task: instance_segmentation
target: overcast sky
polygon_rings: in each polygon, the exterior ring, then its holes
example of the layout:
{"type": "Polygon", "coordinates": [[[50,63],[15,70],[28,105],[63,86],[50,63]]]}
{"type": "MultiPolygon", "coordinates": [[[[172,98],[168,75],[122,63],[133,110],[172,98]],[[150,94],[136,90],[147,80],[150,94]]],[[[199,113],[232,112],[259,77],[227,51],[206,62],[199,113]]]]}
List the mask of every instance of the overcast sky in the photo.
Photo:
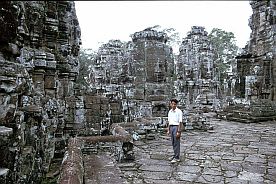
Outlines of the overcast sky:
{"type": "Polygon", "coordinates": [[[213,28],[219,28],[226,31],[234,33],[239,47],[243,48],[249,39],[251,31],[250,27],[248,25],[248,20],[252,13],[252,10],[249,1],[75,1],[76,11],[81,30],[82,48],[90,48],[97,50],[100,45],[107,42],[112,39],[119,39],[122,41],[127,41],[131,40],[130,35],[136,32],[141,31],[148,27],[159,25],[163,28],[175,28],[177,32],[179,32],[182,38],[186,36],[187,32],[190,31],[192,26],[203,26],[209,34],[213,28]]]}

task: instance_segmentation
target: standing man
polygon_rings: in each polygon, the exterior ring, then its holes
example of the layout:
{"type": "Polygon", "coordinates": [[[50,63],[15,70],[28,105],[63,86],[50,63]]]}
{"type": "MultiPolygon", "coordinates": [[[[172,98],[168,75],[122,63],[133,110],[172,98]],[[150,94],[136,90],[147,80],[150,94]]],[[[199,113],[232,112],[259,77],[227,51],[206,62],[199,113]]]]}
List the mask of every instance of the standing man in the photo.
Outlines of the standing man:
{"type": "Polygon", "coordinates": [[[177,106],[178,101],[175,99],[171,99],[170,102],[170,106],[171,108],[169,112],[168,113],[168,126],[167,135],[171,135],[172,144],[174,152],[174,155],[172,161],[171,159],[171,163],[181,162],[180,161],[180,141],[182,125],[182,120],[183,114],[182,112],[177,106]]]}

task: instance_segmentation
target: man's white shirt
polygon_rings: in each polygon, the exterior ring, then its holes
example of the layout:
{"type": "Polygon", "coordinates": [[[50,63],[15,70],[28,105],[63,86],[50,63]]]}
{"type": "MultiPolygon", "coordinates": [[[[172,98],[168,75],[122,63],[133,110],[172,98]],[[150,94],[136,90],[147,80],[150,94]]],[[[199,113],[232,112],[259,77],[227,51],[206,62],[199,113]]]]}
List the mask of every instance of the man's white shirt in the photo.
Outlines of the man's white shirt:
{"type": "Polygon", "coordinates": [[[182,122],[183,113],[182,112],[179,108],[175,107],[177,108],[175,110],[171,109],[168,114],[168,119],[169,125],[179,125],[180,123],[181,122],[182,122]]]}

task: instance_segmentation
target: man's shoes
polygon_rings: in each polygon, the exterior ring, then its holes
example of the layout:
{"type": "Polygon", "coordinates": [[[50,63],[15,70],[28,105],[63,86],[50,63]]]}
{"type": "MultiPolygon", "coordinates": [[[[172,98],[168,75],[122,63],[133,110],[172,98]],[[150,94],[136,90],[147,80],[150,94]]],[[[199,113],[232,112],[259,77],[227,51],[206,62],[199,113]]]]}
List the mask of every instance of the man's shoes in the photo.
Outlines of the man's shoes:
{"type": "Polygon", "coordinates": [[[175,159],[171,160],[171,163],[175,163],[180,162],[180,159],[173,158],[175,159]]]}
{"type": "Polygon", "coordinates": [[[174,158],[174,156],[172,156],[168,158],[170,159],[168,160],[172,161],[174,158]]]}

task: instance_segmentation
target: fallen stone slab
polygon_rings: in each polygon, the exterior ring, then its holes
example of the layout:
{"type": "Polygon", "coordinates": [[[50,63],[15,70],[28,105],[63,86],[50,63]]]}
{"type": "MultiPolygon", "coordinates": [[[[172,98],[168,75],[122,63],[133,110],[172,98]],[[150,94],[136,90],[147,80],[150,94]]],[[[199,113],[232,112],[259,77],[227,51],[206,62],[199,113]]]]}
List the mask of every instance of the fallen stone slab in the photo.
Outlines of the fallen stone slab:
{"type": "Polygon", "coordinates": [[[84,163],[85,171],[85,178],[84,183],[87,184],[122,184],[127,183],[126,179],[123,178],[120,169],[116,164],[116,163],[115,159],[106,153],[104,153],[100,155],[93,154],[89,155],[85,155],[83,159],[84,163]]]}

